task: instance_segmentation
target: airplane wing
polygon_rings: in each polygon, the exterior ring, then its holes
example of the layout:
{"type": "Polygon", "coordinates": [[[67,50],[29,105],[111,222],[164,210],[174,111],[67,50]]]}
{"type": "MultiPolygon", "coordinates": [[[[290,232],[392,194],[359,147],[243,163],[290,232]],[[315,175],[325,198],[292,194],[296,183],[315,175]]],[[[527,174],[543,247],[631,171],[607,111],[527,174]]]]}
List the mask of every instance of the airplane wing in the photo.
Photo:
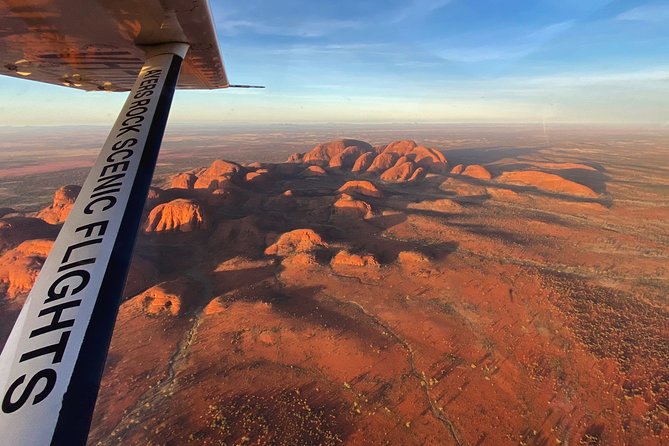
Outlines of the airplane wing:
{"type": "Polygon", "coordinates": [[[177,85],[186,88],[216,88],[228,86],[206,0],[0,0],[0,55],[4,74],[88,90],[130,90],[126,101],[58,236],[22,309],[0,356],[0,443],[8,445],[85,445],[137,232],[156,162],[173,95],[177,85]]]}
{"type": "Polygon", "coordinates": [[[191,48],[183,63],[178,88],[205,89],[225,88],[229,86],[219,48],[207,0],[0,0],[0,74],[88,90],[127,91],[132,87],[144,61],[144,47],[167,42],[187,42],[191,48]]]}

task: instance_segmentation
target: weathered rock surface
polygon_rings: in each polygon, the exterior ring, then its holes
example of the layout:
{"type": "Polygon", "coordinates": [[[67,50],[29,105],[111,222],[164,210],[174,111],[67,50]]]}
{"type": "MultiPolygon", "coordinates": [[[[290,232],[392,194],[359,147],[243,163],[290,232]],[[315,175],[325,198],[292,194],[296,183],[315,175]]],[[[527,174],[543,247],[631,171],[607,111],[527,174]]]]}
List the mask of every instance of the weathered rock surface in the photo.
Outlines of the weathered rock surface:
{"type": "Polygon", "coordinates": [[[193,200],[185,199],[177,199],[167,203],[161,204],[152,209],[148,217],[144,228],[145,232],[157,232],[170,231],[189,232],[198,229],[206,229],[209,223],[201,206],[193,200]]]}
{"type": "Polygon", "coordinates": [[[81,189],[81,187],[77,185],[68,185],[60,188],[55,192],[53,202],[50,206],[40,211],[36,216],[46,222],[52,224],[57,224],[65,221],[81,189]]]}
{"type": "Polygon", "coordinates": [[[303,252],[310,252],[320,248],[328,246],[321,236],[312,229],[298,229],[282,234],[277,241],[268,247],[265,251],[266,255],[288,256],[294,253],[303,252]]]}
{"type": "Polygon", "coordinates": [[[371,197],[378,198],[382,198],[383,194],[372,182],[364,180],[359,180],[357,181],[348,181],[337,190],[341,193],[356,194],[371,197]]]}
{"type": "Polygon", "coordinates": [[[491,173],[484,167],[480,165],[475,164],[473,165],[468,165],[461,173],[461,175],[466,176],[477,179],[484,180],[490,180],[492,177],[491,173]]]}
{"type": "Polygon", "coordinates": [[[53,241],[49,240],[38,240],[26,240],[16,247],[4,253],[0,258],[0,284],[5,291],[7,297],[12,299],[20,294],[29,292],[32,287],[44,261],[53,245],[53,241]]]}

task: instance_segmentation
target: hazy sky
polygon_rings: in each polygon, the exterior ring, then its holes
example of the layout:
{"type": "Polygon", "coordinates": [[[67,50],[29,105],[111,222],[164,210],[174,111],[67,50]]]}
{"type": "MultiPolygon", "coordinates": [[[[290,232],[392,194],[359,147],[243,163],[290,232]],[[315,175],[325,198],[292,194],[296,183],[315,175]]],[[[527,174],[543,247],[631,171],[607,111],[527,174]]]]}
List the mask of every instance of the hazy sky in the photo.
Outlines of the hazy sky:
{"type": "MultiPolygon", "coordinates": [[[[583,122],[669,125],[669,2],[582,0],[359,0],[316,1],[302,0],[213,1],[212,7],[229,78],[234,83],[267,85],[266,90],[180,91],[175,97],[171,122],[423,122],[583,122]]],[[[0,76],[0,123],[13,124],[111,124],[124,100],[124,94],[87,93],[0,76]]]]}

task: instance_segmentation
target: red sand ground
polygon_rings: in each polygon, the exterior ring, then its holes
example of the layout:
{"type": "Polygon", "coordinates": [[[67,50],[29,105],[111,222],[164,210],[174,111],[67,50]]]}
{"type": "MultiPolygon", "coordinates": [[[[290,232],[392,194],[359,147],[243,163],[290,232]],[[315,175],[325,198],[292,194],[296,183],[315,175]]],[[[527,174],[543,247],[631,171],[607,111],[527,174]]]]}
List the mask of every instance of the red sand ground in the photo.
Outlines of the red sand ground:
{"type": "MultiPolygon", "coordinates": [[[[490,160],[490,153],[444,153],[451,164],[481,165],[492,173],[492,178],[433,172],[420,181],[401,184],[385,183],[376,176],[352,173],[348,161],[329,167],[329,160],[353,146],[366,152],[373,149],[360,141],[345,140],[316,147],[323,171],[316,179],[303,175],[302,156],[294,156],[292,169],[264,165],[191,171],[203,173],[218,189],[187,188],[197,180],[171,184],[182,188],[155,190],[148,210],[186,199],[206,212],[208,224],[183,233],[170,224],[160,233],[140,234],[137,251],[146,281],[133,279],[134,293],[121,307],[89,441],[93,445],[129,444],[424,445],[579,445],[669,445],[669,310],[666,297],[669,283],[669,185],[662,175],[638,175],[645,167],[632,167],[607,151],[605,160],[596,159],[597,152],[549,152],[490,160]],[[343,200],[341,187],[349,180],[370,180],[380,192],[362,197],[375,212],[349,219],[334,206],[343,200]],[[526,183],[528,165],[550,176],[530,174],[568,188],[526,183]],[[522,186],[498,180],[522,176],[522,186]],[[260,168],[270,181],[252,181],[260,168]]],[[[35,234],[44,237],[32,221],[23,237],[15,227],[0,231],[0,255],[12,259],[14,271],[0,274],[3,288],[20,291],[10,277],[32,278],[42,253],[18,245],[35,234]]],[[[6,295],[0,307],[0,336],[4,339],[23,299],[6,295]]],[[[194,212],[174,212],[176,222],[191,222],[194,212]]],[[[411,153],[416,145],[401,141],[392,150],[411,153]]]]}

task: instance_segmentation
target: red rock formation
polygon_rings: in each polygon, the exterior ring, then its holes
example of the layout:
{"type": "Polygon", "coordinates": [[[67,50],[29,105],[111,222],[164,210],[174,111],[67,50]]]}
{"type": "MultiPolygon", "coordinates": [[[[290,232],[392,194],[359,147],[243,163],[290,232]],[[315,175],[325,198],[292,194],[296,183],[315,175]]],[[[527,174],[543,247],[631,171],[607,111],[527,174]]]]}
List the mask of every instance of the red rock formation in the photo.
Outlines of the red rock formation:
{"type": "Polygon", "coordinates": [[[267,169],[257,169],[257,170],[247,173],[245,177],[246,182],[256,185],[267,184],[271,179],[271,172],[267,169]]]}
{"type": "Polygon", "coordinates": [[[394,166],[395,162],[399,157],[396,153],[381,153],[375,157],[372,163],[368,169],[367,168],[367,173],[375,174],[379,174],[394,166]]]}
{"type": "Polygon", "coordinates": [[[352,168],[352,172],[357,173],[362,173],[366,171],[371,165],[373,161],[377,154],[373,152],[366,152],[359,156],[355,162],[352,168]]]}
{"type": "Polygon", "coordinates": [[[445,156],[439,151],[435,149],[424,147],[426,146],[418,146],[409,153],[415,156],[414,161],[418,166],[425,168],[426,172],[441,173],[447,170],[448,165],[445,156]]]}
{"type": "Polygon", "coordinates": [[[194,173],[185,172],[176,175],[172,177],[169,183],[169,188],[188,189],[193,189],[197,180],[197,177],[194,173]]]}
{"type": "Polygon", "coordinates": [[[408,140],[399,140],[401,141],[396,141],[389,144],[383,149],[383,153],[394,153],[400,156],[406,155],[412,152],[417,146],[416,141],[408,140]]]}
{"type": "Polygon", "coordinates": [[[331,264],[333,267],[338,266],[368,267],[379,267],[380,265],[374,256],[369,254],[365,254],[361,255],[352,253],[345,250],[341,250],[331,259],[331,264]]]}
{"type": "Polygon", "coordinates": [[[371,205],[361,200],[356,200],[348,194],[342,194],[341,198],[333,204],[333,214],[349,217],[364,218],[370,218],[374,216],[373,210],[371,205]]]}
{"type": "Polygon", "coordinates": [[[155,232],[172,231],[189,232],[198,229],[204,229],[208,227],[209,222],[199,204],[191,200],[185,199],[177,199],[167,203],[161,204],[152,209],[147,219],[144,229],[145,232],[155,232]]]}
{"type": "Polygon", "coordinates": [[[402,164],[397,165],[385,171],[380,177],[383,181],[399,183],[408,181],[412,176],[415,170],[415,166],[412,162],[408,161],[402,164]]]}
{"type": "Polygon", "coordinates": [[[281,265],[285,267],[300,267],[298,268],[312,267],[318,265],[318,262],[316,258],[313,254],[305,252],[301,252],[291,255],[290,255],[281,261],[281,265]]]}
{"type": "Polygon", "coordinates": [[[303,154],[301,153],[294,153],[290,155],[286,162],[291,163],[298,163],[302,162],[303,158],[303,154]]]}
{"type": "Polygon", "coordinates": [[[313,251],[319,248],[328,246],[318,233],[310,229],[298,229],[282,234],[277,241],[268,247],[265,251],[265,255],[287,256],[299,252],[308,252],[313,251]]]}
{"type": "Polygon", "coordinates": [[[316,145],[312,150],[303,155],[303,162],[312,164],[327,165],[329,164],[330,159],[343,152],[349,147],[353,146],[358,148],[361,153],[374,150],[368,143],[361,141],[348,139],[344,139],[316,145]]]}
{"type": "MultiPolygon", "coordinates": [[[[346,169],[350,169],[354,164],[357,159],[362,155],[363,151],[360,147],[354,146],[348,146],[343,152],[335,154],[329,161],[329,167],[334,168],[346,169]]],[[[365,153],[371,153],[370,151],[365,153]]]]}
{"type": "Polygon", "coordinates": [[[502,183],[523,186],[530,186],[551,192],[593,198],[599,197],[594,191],[586,186],[566,179],[558,175],[537,171],[513,171],[504,173],[496,179],[502,183]]]}
{"type": "Polygon", "coordinates": [[[301,172],[301,176],[306,177],[315,177],[327,175],[327,171],[326,171],[321,167],[317,165],[313,165],[308,167],[303,171],[301,172]]]}
{"type": "Polygon", "coordinates": [[[461,175],[466,176],[477,179],[484,180],[489,180],[493,177],[487,169],[480,165],[475,164],[473,165],[469,165],[462,171],[461,175]]]}
{"type": "Polygon", "coordinates": [[[372,182],[363,180],[357,181],[348,181],[338,189],[338,192],[350,194],[354,193],[360,195],[378,198],[382,198],[383,194],[372,182]]]}
{"type": "Polygon", "coordinates": [[[236,177],[243,168],[238,164],[233,162],[221,160],[215,160],[209,167],[197,173],[197,179],[194,185],[195,188],[216,189],[220,187],[219,185],[222,181],[231,179],[236,177]]]}
{"type": "Polygon", "coordinates": [[[36,216],[46,222],[52,224],[57,224],[65,221],[81,189],[81,187],[77,185],[68,185],[60,188],[55,192],[52,205],[40,211],[36,216]]]}
{"type": "Polygon", "coordinates": [[[403,267],[423,267],[430,264],[430,259],[425,255],[421,253],[414,251],[402,251],[398,253],[397,262],[403,267]]]}
{"type": "Polygon", "coordinates": [[[458,164],[451,169],[450,173],[453,175],[458,175],[462,173],[464,169],[464,165],[462,164],[458,164]]]}
{"type": "Polygon", "coordinates": [[[409,182],[414,182],[422,180],[426,176],[427,172],[425,168],[421,167],[418,167],[414,172],[408,181],[409,182]]]}
{"type": "Polygon", "coordinates": [[[18,295],[29,292],[32,287],[45,259],[53,246],[53,241],[49,240],[29,240],[23,242],[19,246],[4,253],[0,258],[0,282],[4,287],[8,298],[13,299],[18,295]]]}
{"type": "Polygon", "coordinates": [[[150,315],[159,315],[178,316],[182,314],[185,306],[187,306],[200,289],[199,285],[191,280],[186,278],[180,278],[175,280],[160,283],[148,289],[132,299],[131,305],[141,305],[144,311],[150,315]]]}

